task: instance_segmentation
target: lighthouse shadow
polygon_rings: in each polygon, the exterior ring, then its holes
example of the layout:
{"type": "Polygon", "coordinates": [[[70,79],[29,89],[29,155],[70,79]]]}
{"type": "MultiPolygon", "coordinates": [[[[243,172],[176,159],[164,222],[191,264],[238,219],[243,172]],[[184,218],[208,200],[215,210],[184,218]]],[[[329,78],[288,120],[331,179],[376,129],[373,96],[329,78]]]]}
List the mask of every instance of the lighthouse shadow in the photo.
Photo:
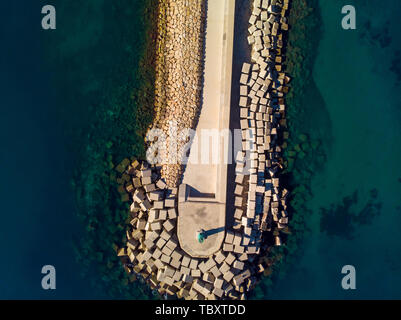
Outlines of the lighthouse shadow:
{"type": "Polygon", "coordinates": [[[216,228],[208,230],[204,232],[205,239],[207,239],[207,237],[217,233],[221,232],[225,230],[225,227],[218,227],[220,228],[216,228]]]}

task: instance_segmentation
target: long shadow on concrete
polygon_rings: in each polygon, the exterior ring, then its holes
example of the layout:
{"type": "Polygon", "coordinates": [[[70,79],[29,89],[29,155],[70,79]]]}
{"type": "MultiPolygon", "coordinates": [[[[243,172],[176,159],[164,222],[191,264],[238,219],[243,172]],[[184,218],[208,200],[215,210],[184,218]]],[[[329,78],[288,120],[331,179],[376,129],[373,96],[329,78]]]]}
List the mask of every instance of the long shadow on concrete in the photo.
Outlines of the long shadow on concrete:
{"type": "Polygon", "coordinates": [[[218,227],[220,228],[216,228],[205,231],[204,234],[206,238],[211,235],[221,232],[224,232],[225,231],[225,227],[218,227]]]}
{"type": "MultiPolygon", "coordinates": [[[[239,95],[240,91],[240,86],[239,81],[243,62],[250,62],[250,47],[247,42],[248,28],[248,23],[251,13],[251,2],[248,0],[237,0],[235,8],[234,40],[233,49],[233,63],[232,74],[231,97],[230,126],[232,133],[234,129],[240,129],[239,95]]],[[[226,220],[226,224],[227,228],[231,227],[234,222],[234,213],[235,165],[236,154],[233,154],[233,163],[228,165],[227,182],[226,220]]]]}

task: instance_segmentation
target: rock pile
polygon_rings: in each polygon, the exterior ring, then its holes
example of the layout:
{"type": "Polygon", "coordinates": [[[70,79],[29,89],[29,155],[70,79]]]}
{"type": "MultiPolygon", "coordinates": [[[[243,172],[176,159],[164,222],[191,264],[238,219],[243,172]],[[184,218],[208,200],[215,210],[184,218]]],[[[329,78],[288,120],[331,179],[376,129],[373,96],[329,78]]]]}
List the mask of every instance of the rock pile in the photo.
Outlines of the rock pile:
{"type": "Polygon", "coordinates": [[[252,288],[256,281],[255,273],[259,270],[250,263],[256,258],[256,250],[250,246],[241,245],[242,236],[229,231],[226,235],[226,242],[221,250],[208,258],[194,258],[185,253],[180,247],[176,232],[177,210],[177,188],[168,188],[160,174],[160,168],[136,161],[125,160],[116,168],[122,175],[122,184],[119,188],[123,201],[130,201],[130,225],[126,233],[127,241],[125,246],[117,250],[117,254],[121,259],[127,272],[141,276],[150,286],[161,294],[175,295],[179,298],[202,300],[227,298],[234,299],[245,299],[244,293],[252,288]]]}
{"type": "MultiPolygon", "coordinates": [[[[286,15],[289,0],[253,0],[253,10],[250,22],[248,42],[252,47],[252,63],[244,63],[242,68],[239,107],[243,144],[242,150],[237,156],[235,187],[235,224],[232,230],[227,230],[222,248],[209,258],[193,258],[181,249],[177,236],[178,198],[176,185],[179,170],[169,167],[158,167],[125,159],[116,169],[122,174],[120,190],[123,201],[130,201],[130,225],[127,231],[127,244],[117,251],[127,272],[139,275],[161,294],[175,295],[179,298],[192,299],[245,299],[245,293],[252,289],[256,283],[258,272],[268,274],[272,261],[258,256],[268,250],[268,244],[262,244],[262,232],[267,231],[273,233],[275,245],[281,245],[281,232],[285,231],[288,220],[286,209],[287,190],[281,187],[279,173],[284,168],[281,153],[288,135],[284,130],[286,126],[284,94],[288,92],[289,77],[282,71],[283,32],[288,30],[286,15]]],[[[199,27],[197,32],[201,32],[201,20],[195,20],[196,15],[189,15],[196,9],[201,11],[201,0],[179,0],[169,2],[166,12],[171,29],[164,45],[171,50],[164,56],[170,60],[157,68],[165,86],[158,88],[157,104],[161,107],[157,125],[168,132],[167,120],[181,118],[180,125],[193,125],[199,101],[201,72],[200,68],[201,56],[185,49],[182,33],[186,25],[191,31],[193,26],[199,27]],[[189,109],[187,102],[191,102],[193,107],[189,109]],[[193,65],[189,63],[183,61],[193,61],[193,65]],[[188,9],[183,11],[181,5],[188,9]]],[[[195,33],[184,33],[185,37],[192,36],[199,45],[200,35],[195,33]]]]}
{"type": "Polygon", "coordinates": [[[235,228],[244,227],[243,242],[256,246],[258,254],[263,230],[273,232],[276,245],[281,245],[280,230],[286,229],[288,219],[286,201],[289,192],[280,186],[280,180],[279,175],[284,163],[281,154],[287,135],[283,130],[286,126],[284,94],[288,92],[288,84],[290,79],[282,70],[283,57],[282,53],[283,45],[283,32],[288,30],[286,14],[290,0],[254,0],[252,14],[249,20],[249,30],[248,42],[252,47],[251,63],[243,63],[242,71],[240,79],[240,97],[239,101],[240,123],[242,134],[242,151],[237,154],[236,170],[235,205],[235,228]]]}
{"type": "MultiPolygon", "coordinates": [[[[162,0],[160,3],[158,45],[158,55],[156,65],[156,87],[155,106],[156,118],[154,122],[154,128],[162,129],[167,138],[166,145],[169,145],[170,120],[177,123],[177,131],[186,128],[195,128],[200,107],[203,73],[204,30],[205,26],[205,0],[162,0]]],[[[176,187],[179,182],[183,167],[179,164],[164,164],[162,168],[162,174],[169,186],[176,187]]],[[[176,159],[178,150],[182,148],[186,141],[178,141],[177,150],[167,150],[176,154],[166,154],[164,159],[176,159]]]]}

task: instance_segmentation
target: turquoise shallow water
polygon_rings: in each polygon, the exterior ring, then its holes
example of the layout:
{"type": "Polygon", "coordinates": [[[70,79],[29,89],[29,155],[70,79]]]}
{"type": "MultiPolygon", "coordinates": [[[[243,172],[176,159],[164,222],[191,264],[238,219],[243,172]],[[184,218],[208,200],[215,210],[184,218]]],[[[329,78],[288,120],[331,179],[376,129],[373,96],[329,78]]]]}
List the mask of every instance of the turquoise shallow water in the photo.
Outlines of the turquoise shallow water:
{"type": "Polygon", "coordinates": [[[398,23],[401,12],[401,3],[397,1],[386,1],[384,6],[381,1],[334,1],[320,0],[320,6],[323,31],[313,72],[313,78],[324,102],[321,106],[323,116],[308,130],[311,135],[318,132],[328,153],[324,169],[314,176],[312,187],[313,198],[307,203],[313,213],[306,225],[312,230],[304,243],[300,258],[290,270],[287,276],[276,283],[273,298],[303,299],[366,298],[401,298],[401,196],[401,139],[401,107],[399,54],[401,39],[401,30],[398,23]],[[357,29],[346,31],[341,28],[341,7],[346,4],[354,4],[357,15],[357,29]],[[348,263],[356,267],[357,289],[346,291],[341,288],[341,268],[348,263]]]}

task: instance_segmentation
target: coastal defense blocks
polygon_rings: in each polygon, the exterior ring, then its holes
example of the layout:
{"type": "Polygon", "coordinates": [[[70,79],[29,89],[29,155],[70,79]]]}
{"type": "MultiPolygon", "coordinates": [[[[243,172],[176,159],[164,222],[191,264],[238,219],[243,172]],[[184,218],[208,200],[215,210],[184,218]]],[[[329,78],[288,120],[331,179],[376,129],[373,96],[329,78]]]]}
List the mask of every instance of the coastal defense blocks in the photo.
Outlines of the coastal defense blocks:
{"type": "MultiPolygon", "coordinates": [[[[228,213],[234,216],[234,226],[227,228],[222,221],[215,221],[209,226],[210,230],[224,228],[218,232],[209,235],[210,245],[206,242],[204,247],[196,248],[196,229],[190,222],[199,219],[203,222],[208,213],[213,216],[219,216],[218,212],[225,209],[212,201],[210,195],[198,200],[191,192],[191,186],[184,184],[171,188],[161,173],[160,167],[126,159],[116,169],[121,174],[119,191],[122,201],[130,204],[129,223],[126,232],[126,244],[116,251],[126,270],[134,278],[140,277],[161,295],[172,295],[186,299],[245,299],[247,294],[255,285],[261,273],[269,274],[272,261],[263,256],[271,246],[284,244],[282,234],[287,230],[288,218],[286,203],[288,192],[282,185],[280,174],[283,168],[282,151],[285,147],[286,110],[285,97],[290,79],[283,71],[284,57],[282,53],[285,43],[284,35],[288,28],[287,15],[289,0],[254,0],[249,24],[247,41],[251,47],[251,61],[243,62],[240,79],[240,96],[237,109],[231,112],[239,112],[242,138],[242,149],[236,156],[234,199],[235,211],[228,213]],[[193,216],[191,221],[180,220],[182,213],[189,209],[184,205],[196,201],[197,207],[192,207],[193,216]],[[192,244],[179,239],[186,232],[191,238],[192,244]]],[[[169,13],[181,12],[175,9],[169,13]]]]}

